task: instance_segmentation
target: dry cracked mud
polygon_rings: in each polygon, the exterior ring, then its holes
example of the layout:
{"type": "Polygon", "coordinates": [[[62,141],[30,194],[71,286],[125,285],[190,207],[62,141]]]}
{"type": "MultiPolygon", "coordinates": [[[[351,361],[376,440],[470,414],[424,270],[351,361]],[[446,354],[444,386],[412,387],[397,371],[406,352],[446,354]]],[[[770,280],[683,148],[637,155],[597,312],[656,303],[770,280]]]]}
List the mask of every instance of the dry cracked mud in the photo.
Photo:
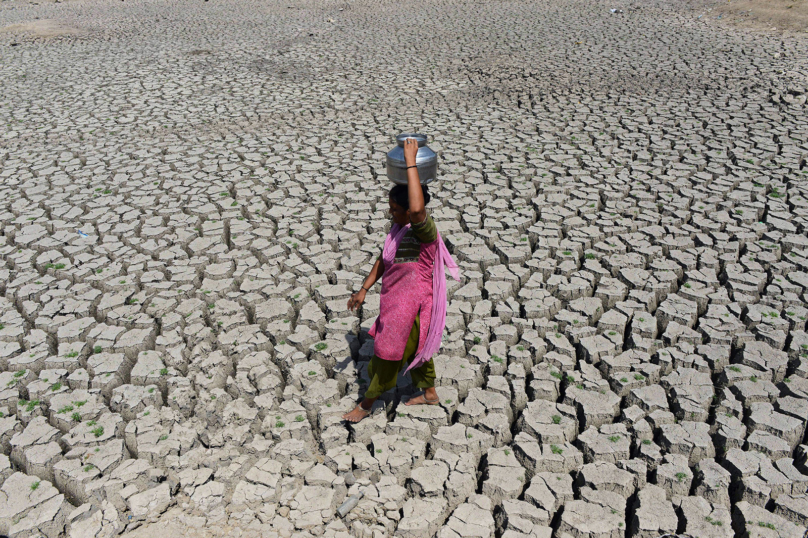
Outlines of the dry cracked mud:
{"type": "Polygon", "coordinates": [[[342,537],[653,538],[672,531],[701,537],[802,538],[808,524],[808,166],[808,46],[797,34],[759,33],[719,23],[717,13],[674,1],[261,0],[75,0],[56,2],[0,2],[0,536],[144,536],[342,537]],[[402,404],[414,391],[407,377],[379,401],[368,419],[349,428],[341,419],[367,384],[367,364],[374,346],[366,331],[379,312],[378,286],[357,314],[345,306],[377,257],[389,224],[384,155],[399,131],[426,132],[441,161],[429,209],[462,271],[461,282],[449,281],[447,327],[436,363],[440,407],[407,407],[402,404]],[[344,519],[334,512],[348,496],[365,495],[344,519]]]}

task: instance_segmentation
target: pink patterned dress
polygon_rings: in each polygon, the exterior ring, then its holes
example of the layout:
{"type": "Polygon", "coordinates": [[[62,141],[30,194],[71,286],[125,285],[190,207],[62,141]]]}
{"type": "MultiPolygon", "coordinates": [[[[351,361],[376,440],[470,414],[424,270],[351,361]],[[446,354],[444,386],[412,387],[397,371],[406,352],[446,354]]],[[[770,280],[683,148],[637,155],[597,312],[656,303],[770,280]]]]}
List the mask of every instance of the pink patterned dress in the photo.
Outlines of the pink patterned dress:
{"type": "Polygon", "coordinates": [[[374,354],[383,360],[394,361],[401,361],[416,317],[420,312],[420,330],[418,352],[422,349],[426,340],[432,314],[433,290],[433,270],[439,246],[437,229],[431,215],[422,223],[409,227],[396,251],[394,263],[384,262],[384,270],[380,298],[380,313],[376,321],[369,331],[369,335],[374,338],[374,354]]]}

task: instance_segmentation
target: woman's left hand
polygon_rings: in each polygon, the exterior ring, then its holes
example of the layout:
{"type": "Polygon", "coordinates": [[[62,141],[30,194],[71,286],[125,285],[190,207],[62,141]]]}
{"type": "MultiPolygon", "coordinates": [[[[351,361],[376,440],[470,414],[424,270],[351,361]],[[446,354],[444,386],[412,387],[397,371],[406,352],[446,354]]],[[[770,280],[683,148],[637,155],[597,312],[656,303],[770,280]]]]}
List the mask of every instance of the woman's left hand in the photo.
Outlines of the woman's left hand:
{"type": "Polygon", "coordinates": [[[409,138],[404,140],[404,149],[405,163],[408,167],[416,164],[416,157],[418,150],[418,141],[414,138],[409,138]]]}

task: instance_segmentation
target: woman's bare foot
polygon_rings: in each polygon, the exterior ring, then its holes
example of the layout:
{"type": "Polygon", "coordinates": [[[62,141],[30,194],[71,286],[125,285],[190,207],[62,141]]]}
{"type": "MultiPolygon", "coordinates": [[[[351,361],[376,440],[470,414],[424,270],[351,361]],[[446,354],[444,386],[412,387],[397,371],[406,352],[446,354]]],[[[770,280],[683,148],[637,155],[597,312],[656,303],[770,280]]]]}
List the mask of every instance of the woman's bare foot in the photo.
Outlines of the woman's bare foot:
{"type": "Polygon", "coordinates": [[[353,423],[357,423],[368,416],[370,415],[370,410],[363,407],[362,402],[355,407],[351,412],[344,414],[342,418],[347,421],[353,423]]]}
{"type": "Polygon", "coordinates": [[[409,399],[405,404],[406,406],[417,405],[435,405],[439,404],[439,398],[434,388],[428,389],[422,394],[415,397],[409,399]]]}

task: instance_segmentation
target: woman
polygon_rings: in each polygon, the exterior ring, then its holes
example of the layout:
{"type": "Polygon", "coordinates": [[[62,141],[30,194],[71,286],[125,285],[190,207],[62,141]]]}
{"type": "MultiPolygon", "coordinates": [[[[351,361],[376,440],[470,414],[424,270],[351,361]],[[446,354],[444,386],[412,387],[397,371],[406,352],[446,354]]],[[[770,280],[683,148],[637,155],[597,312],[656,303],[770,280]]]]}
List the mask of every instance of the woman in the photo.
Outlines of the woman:
{"type": "Polygon", "coordinates": [[[377,260],[360,291],[354,294],[348,302],[349,309],[355,310],[364,302],[366,292],[384,274],[380,298],[380,314],[368,334],[375,339],[374,354],[368,367],[370,383],[362,401],[350,412],[342,416],[345,420],[355,423],[367,417],[373,404],[380,395],[396,386],[397,377],[402,368],[407,365],[415,387],[424,390],[422,394],[409,400],[405,405],[438,404],[439,400],[434,386],[435,372],[432,357],[439,347],[446,317],[446,291],[444,264],[449,267],[453,277],[459,279],[457,268],[439,235],[433,219],[427,215],[425,207],[430,198],[427,187],[421,185],[416,165],[417,141],[411,138],[405,141],[404,150],[408,181],[407,186],[397,185],[390,191],[389,203],[393,224],[385,242],[383,253],[377,260]]]}

